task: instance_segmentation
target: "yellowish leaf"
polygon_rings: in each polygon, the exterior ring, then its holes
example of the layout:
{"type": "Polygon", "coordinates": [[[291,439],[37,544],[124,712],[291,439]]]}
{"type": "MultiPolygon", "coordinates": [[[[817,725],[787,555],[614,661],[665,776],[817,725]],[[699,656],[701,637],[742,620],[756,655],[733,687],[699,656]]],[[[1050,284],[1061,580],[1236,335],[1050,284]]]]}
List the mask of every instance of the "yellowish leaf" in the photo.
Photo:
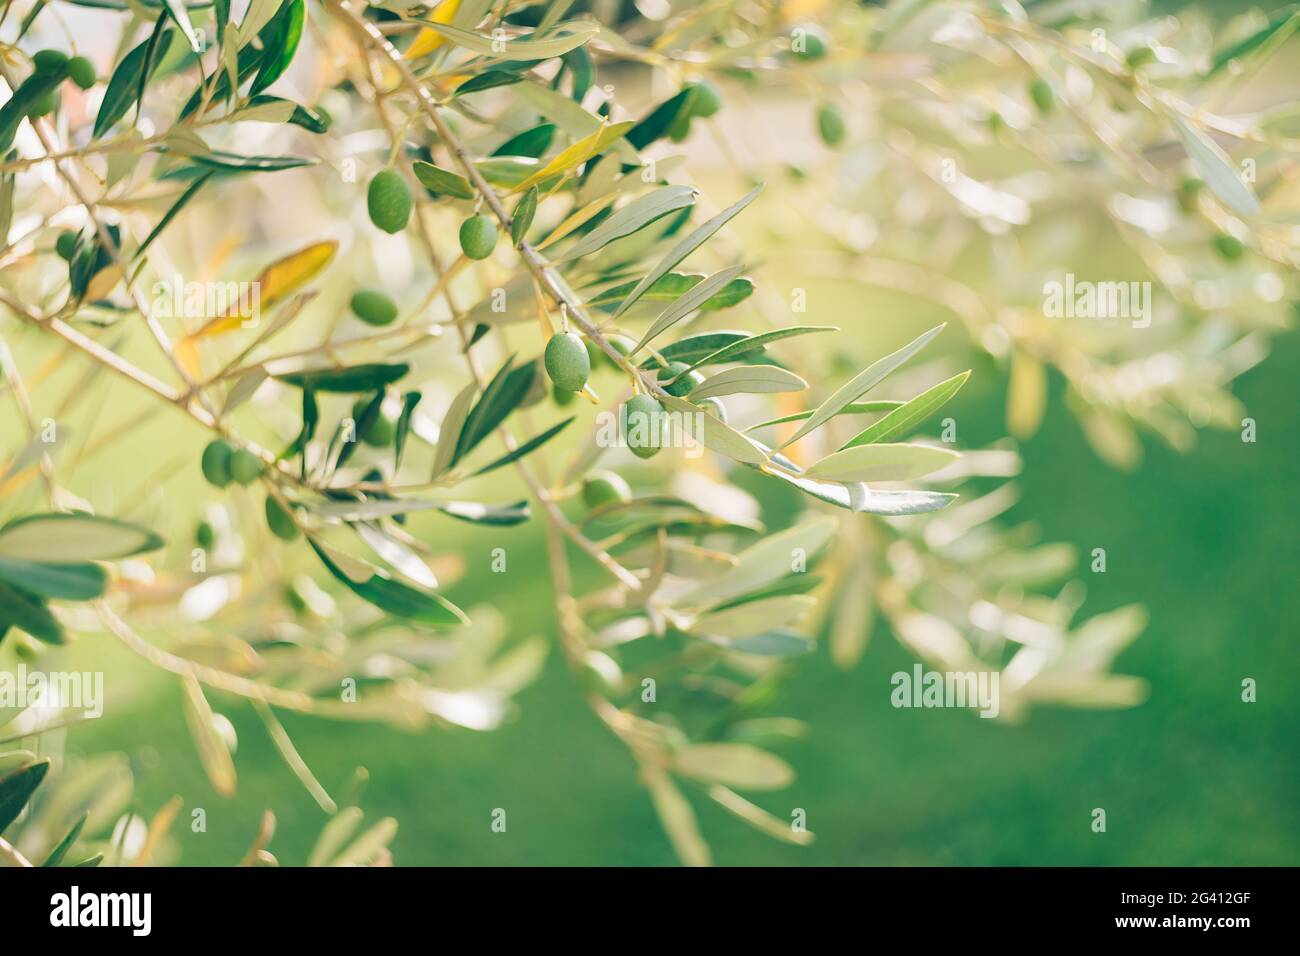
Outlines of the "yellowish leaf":
{"type": "MultiPolygon", "coordinates": [[[[435,30],[426,27],[421,29],[405,54],[405,59],[412,60],[426,55],[436,50],[447,42],[445,38],[435,30]]],[[[429,21],[445,25],[451,24],[460,7],[460,0],[444,0],[430,16],[429,21]]]]}
{"type": "MultiPolygon", "coordinates": [[[[310,245],[271,264],[254,280],[258,291],[258,301],[261,309],[268,309],[304,285],[322,271],[337,251],[338,243],[332,239],[310,245]]],[[[236,301],[224,315],[214,317],[189,338],[196,339],[217,336],[241,327],[247,320],[236,301]]]]}
{"type": "Polygon", "coordinates": [[[635,125],[631,120],[605,126],[575,142],[562,151],[541,169],[514,187],[513,192],[521,192],[544,180],[570,170],[596,155],[623,137],[635,125]]]}

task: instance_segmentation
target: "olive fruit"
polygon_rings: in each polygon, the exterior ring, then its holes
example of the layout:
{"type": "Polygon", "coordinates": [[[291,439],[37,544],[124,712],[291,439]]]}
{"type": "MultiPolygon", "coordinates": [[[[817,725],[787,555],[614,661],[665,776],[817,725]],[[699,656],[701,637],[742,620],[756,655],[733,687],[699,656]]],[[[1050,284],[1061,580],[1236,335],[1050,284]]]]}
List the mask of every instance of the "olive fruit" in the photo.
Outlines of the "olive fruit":
{"type": "Polygon", "coordinates": [[[68,65],[68,56],[61,51],[53,49],[45,49],[34,54],[32,60],[34,68],[37,73],[55,73],[65,70],[68,65]]]}
{"type": "Polygon", "coordinates": [[[67,64],[68,75],[80,89],[87,90],[94,86],[97,80],[97,72],[92,62],[84,56],[77,56],[70,59],[67,64]]]}
{"type": "Polygon", "coordinates": [[[835,147],[842,143],[845,137],[846,129],[842,115],[836,107],[830,104],[823,104],[817,109],[816,120],[818,132],[823,142],[830,146],[835,147]]]}
{"type": "Polygon", "coordinates": [[[704,380],[703,375],[694,371],[685,374],[689,368],[689,364],[679,361],[675,361],[670,363],[658,373],[658,380],[668,394],[679,397],[686,395],[704,380]]]}
{"type": "Polygon", "coordinates": [[[1044,114],[1049,113],[1054,105],[1054,94],[1050,85],[1046,80],[1039,78],[1032,81],[1028,87],[1029,96],[1039,111],[1044,114]]]}
{"type": "Polygon", "coordinates": [[[55,245],[55,249],[58,255],[63,259],[70,262],[75,254],[79,239],[78,234],[69,230],[65,230],[60,233],[56,239],[55,245]]]}
{"type": "Polygon", "coordinates": [[[692,114],[697,117],[707,118],[716,114],[721,107],[721,98],[715,87],[706,82],[700,82],[687,85],[692,91],[690,102],[692,114]]]}
{"type": "Polygon", "coordinates": [[[201,548],[210,549],[215,542],[215,531],[212,524],[205,520],[198,523],[195,532],[195,541],[201,548]]]}
{"type": "Polygon", "coordinates": [[[551,390],[552,398],[557,405],[566,406],[572,402],[576,393],[564,390],[552,384],[551,390]]]}
{"type": "Polygon", "coordinates": [[[796,28],[796,34],[792,41],[791,52],[795,57],[805,60],[815,60],[824,57],[829,49],[826,35],[818,26],[811,24],[804,24],[796,28]]]}
{"type": "MultiPolygon", "coordinates": [[[[394,419],[386,414],[381,406],[379,413],[366,427],[364,433],[359,433],[354,437],[374,447],[384,447],[391,443],[395,435],[396,425],[394,419]]],[[[362,415],[372,399],[362,398],[357,400],[352,409],[352,417],[359,430],[362,415]]]]}
{"type": "Polygon", "coordinates": [[[612,472],[597,469],[583,479],[581,487],[582,500],[587,507],[593,510],[607,505],[629,501],[631,497],[631,489],[622,477],[612,472]]]}
{"type": "Polygon", "coordinates": [[[390,234],[396,234],[406,227],[412,211],[412,197],[408,186],[401,176],[395,170],[385,169],[375,175],[369,183],[367,198],[369,216],[376,227],[390,234]]]}
{"type": "Polygon", "coordinates": [[[493,253],[497,239],[497,228],[493,220],[483,214],[477,214],[463,221],[459,231],[459,239],[462,250],[467,257],[477,260],[486,259],[493,253]]]}
{"type": "Polygon", "coordinates": [[[1179,184],[1177,195],[1177,201],[1182,212],[1190,214],[1196,210],[1199,199],[1199,195],[1205,184],[1203,180],[1195,177],[1186,177],[1179,184]]]}
{"type": "Polygon", "coordinates": [[[216,487],[224,488],[231,482],[230,463],[234,449],[225,439],[215,439],[204,448],[201,459],[201,469],[207,481],[216,487]]]}
{"type": "Polygon", "coordinates": [[[374,326],[384,326],[393,322],[398,314],[398,307],[389,296],[379,290],[360,290],[351,297],[350,304],[351,310],[361,321],[374,326]]]}
{"type": "Polygon", "coordinates": [[[544,354],[544,365],[548,375],[558,389],[577,393],[585,386],[590,372],[590,358],[581,337],[572,332],[562,332],[552,336],[546,346],[544,354]]]}
{"type": "Polygon", "coordinates": [[[664,411],[660,402],[650,395],[639,394],[631,397],[624,405],[622,411],[622,421],[624,440],[628,448],[638,457],[649,458],[658,453],[663,444],[664,411]]]}
{"type": "Polygon", "coordinates": [[[1213,243],[1214,248],[1223,259],[1230,261],[1236,261],[1244,255],[1246,247],[1242,241],[1235,236],[1225,233],[1221,233],[1214,238],[1213,243]]]}
{"type": "Polygon", "coordinates": [[[288,510],[273,496],[268,495],[265,504],[265,514],[268,527],[277,537],[287,541],[292,540],[298,536],[299,530],[288,510]]]}
{"type": "Polygon", "coordinates": [[[248,485],[257,479],[262,473],[263,465],[260,459],[248,450],[240,448],[236,450],[230,455],[228,469],[231,479],[241,485],[248,485]]]}

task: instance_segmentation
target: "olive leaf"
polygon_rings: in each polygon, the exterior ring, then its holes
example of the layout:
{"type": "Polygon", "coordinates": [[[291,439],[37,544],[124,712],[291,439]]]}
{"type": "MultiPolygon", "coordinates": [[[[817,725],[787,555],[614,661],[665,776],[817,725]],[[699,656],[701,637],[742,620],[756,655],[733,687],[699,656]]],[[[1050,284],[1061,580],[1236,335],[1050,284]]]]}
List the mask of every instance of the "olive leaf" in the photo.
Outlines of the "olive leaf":
{"type": "Polygon", "coordinates": [[[754,200],[762,188],[761,184],[734,204],[712,218],[681,240],[642,278],[614,312],[612,317],[616,319],[640,298],[651,286],[705,242],[754,200]]]}
{"type": "Polygon", "coordinates": [[[410,366],[404,363],[370,363],[342,368],[329,368],[276,375],[277,380],[298,388],[310,388],[318,392],[343,393],[357,393],[374,391],[399,380],[410,371],[410,366]]]}
{"type": "Polygon", "coordinates": [[[923,334],[902,348],[875,362],[841,387],[816,409],[814,413],[796,432],[779,447],[788,446],[824,423],[881,381],[927,344],[945,328],[947,324],[941,324],[923,334]]]}
{"type": "Polygon", "coordinates": [[[475,448],[483,439],[500,425],[511,412],[515,410],[531,390],[538,368],[535,360],[514,368],[512,355],[501,367],[483,391],[481,397],[468,414],[461,432],[450,464],[454,464],[475,448]]]}
{"type": "Polygon", "coordinates": [[[51,762],[48,758],[29,764],[7,775],[0,779],[0,834],[17,819],[49,771],[51,762]]]}
{"type": "Polygon", "coordinates": [[[360,598],[394,616],[434,626],[444,626],[468,623],[468,619],[458,607],[435,593],[408,585],[394,579],[377,567],[326,547],[312,537],[308,542],[331,575],[360,598]]]}
{"type": "Polygon", "coordinates": [[[108,578],[104,568],[92,563],[60,564],[16,560],[8,557],[0,557],[0,580],[39,597],[72,600],[90,600],[103,594],[107,588],[108,578]]]}
{"type": "Polygon", "coordinates": [[[159,25],[147,40],[142,42],[127,53],[111,75],[97,114],[92,133],[92,139],[97,139],[105,133],[130,110],[131,106],[138,101],[149,79],[156,70],[161,57],[154,54],[159,47],[165,50],[173,33],[161,25],[164,19],[160,17],[159,25]]]}
{"type": "Polygon", "coordinates": [[[696,194],[694,188],[687,186],[669,186],[640,197],[614,213],[572,246],[561,256],[559,261],[577,259],[595,252],[614,240],[630,235],[671,213],[693,205],[696,194]]]}
{"type": "Polygon", "coordinates": [[[517,246],[524,240],[531,225],[536,212],[539,198],[537,187],[533,186],[527,191],[516,206],[511,218],[511,235],[512,243],[517,246]]]}
{"type": "Polygon", "coordinates": [[[888,441],[893,438],[904,435],[942,406],[958,392],[969,378],[971,372],[967,370],[934,386],[887,414],[841,446],[842,449],[865,444],[888,441]]]}
{"type": "Polygon", "coordinates": [[[9,558],[30,562],[77,565],[88,561],[115,560],[163,547],[163,539],[145,527],[132,523],[87,513],[73,512],[28,515],[15,519],[0,529],[0,558],[9,558]]]}
{"type": "Polygon", "coordinates": [[[187,673],[181,676],[181,685],[184,692],[184,709],[186,722],[200,759],[200,763],[212,787],[220,796],[227,797],[232,796],[236,789],[236,771],[230,751],[216,724],[216,718],[197,680],[192,674],[187,673]]]}
{"type": "Polygon", "coordinates": [[[493,152],[493,156],[538,158],[548,149],[555,133],[555,124],[543,123],[526,130],[510,138],[493,152]]]}
{"type": "Polygon", "coordinates": [[[412,164],[412,169],[418,181],[432,193],[446,195],[460,199],[474,199],[476,192],[465,177],[427,162],[418,161],[412,164]]]}
{"type": "Polygon", "coordinates": [[[428,19],[413,18],[439,34],[455,45],[484,55],[524,61],[545,59],[561,55],[589,41],[600,30],[596,23],[577,22],[561,25],[541,36],[536,33],[517,39],[501,40],[428,19]]]}
{"type": "Polygon", "coordinates": [[[776,393],[798,391],[807,388],[808,383],[800,376],[775,366],[763,365],[752,365],[726,369],[711,376],[694,388],[690,393],[692,401],[740,393],[776,393]]]}
{"type": "Polygon", "coordinates": [[[677,773],[699,780],[748,790],[770,790],[784,788],[794,781],[794,772],[787,763],[774,755],[748,744],[726,743],[701,743],[688,746],[677,752],[672,766],[677,773]]]}
{"type": "Polygon", "coordinates": [[[959,456],[956,451],[926,445],[899,443],[878,443],[851,446],[828,455],[806,470],[805,474],[812,478],[860,482],[883,481],[903,481],[922,477],[953,463],[959,456]]]}
{"type": "Polygon", "coordinates": [[[744,266],[733,266],[715,273],[678,298],[654,320],[650,328],[632,350],[634,354],[673,325],[698,308],[715,293],[725,286],[743,271],[744,266]]]}
{"type": "Polygon", "coordinates": [[[258,72],[250,89],[250,94],[255,95],[268,87],[285,72],[296,53],[302,34],[305,17],[305,0],[287,0],[275,19],[271,35],[263,38],[264,47],[258,72]]]}

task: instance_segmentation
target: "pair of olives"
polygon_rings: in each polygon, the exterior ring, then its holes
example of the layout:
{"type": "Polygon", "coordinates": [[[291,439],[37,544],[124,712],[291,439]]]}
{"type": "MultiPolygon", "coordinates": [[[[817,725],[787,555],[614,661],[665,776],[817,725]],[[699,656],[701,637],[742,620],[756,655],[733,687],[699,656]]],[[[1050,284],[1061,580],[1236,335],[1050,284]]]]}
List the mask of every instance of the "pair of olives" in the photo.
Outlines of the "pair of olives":
{"type": "Polygon", "coordinates": [[[225,439],[215,439],[206,446],[201,456],[201,470],[208,483],[223,489],[233,482],[240,485],[249,485],[261,476],[263,469],[263,462],[255,455],[246,449],[237,448],[225,439]]]}
{"type": "MultiPolygon", "coordinates": [[[[408,225],[413,208],[412,192],[404,179],[396,170],[384,169],[371,178],[367,193],[367,206],[370,219],[376,227],[389,234],[399,233],[408,225]]],[[[495,249],[498,233],[496,223],[486,215],[476,213],[465,220],[459,230],[459,241],[463,253],[470,259],[481,260],[488,258],[495,249]]]]}

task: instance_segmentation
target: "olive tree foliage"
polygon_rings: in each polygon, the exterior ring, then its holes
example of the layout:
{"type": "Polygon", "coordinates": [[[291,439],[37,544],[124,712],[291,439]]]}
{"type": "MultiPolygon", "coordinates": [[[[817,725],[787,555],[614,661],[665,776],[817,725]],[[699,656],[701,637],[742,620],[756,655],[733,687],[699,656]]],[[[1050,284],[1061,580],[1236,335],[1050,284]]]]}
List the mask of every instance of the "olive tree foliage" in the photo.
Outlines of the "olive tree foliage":
{"type": "MultiPolygon", "coordinates": [[[[559,649],[592,713],[626,746],[678,856],[693,865],[711,860],[687,794],[712,801],[775,839],[802,845],[814,837],[784,806],[765,810],[744,795],[784,789],[795,773],[772,749],[805,728],[767,711],[784,678],[824,632],[839,664],[856,662],[878,613],[911,651],[944,671],[999,671],[1001,717],[1019,720],[1034,702],[1126,707],[1142,699],[1142,682],[1109,672],[1112,660],[1144,626],[1135,607],[1075,622],[1083,590],[1068,583],[1072,552],[996,522],[1014,501],[1015,453],[1006,445],[957,451],[940,413],[971,373],[918,363],[956,332],[940,325],[869,356],[837,328],[802,324],[781,289],[767,289],[737,240],[746,218],[790,224],[821,204],[827,248],[806,264],[799,243],[773,253],[790,264],[938,298],[986,346],[1012,361],[1013,428],[1038,421],[1044,365],[1060,367],[1102,431],[1160,422],[1182,379],[1162,377],[1149,403],[1122,391],[1161,354],[1220,372],[1191,376],[1183,406],[1213,420],[1233,406],[1222,387],[1253,353],[1246,317],[1204,305],[1157,320],[1149,340],[1101,329],[1089,337],[1028,315],[1029,257],[1048,248],[1031,230],[1046,189],[1060,189],[1051,223],[1075,242],[1073,217],[1097,211],[1162,265],[1169,195],[1183,197],[1197,228],[1239,237],[1251,255],[1285,256],[1275,237],[1245,232],[1257,190],[1225,175],[1219,127],[1156,84],[1171,27],[1134,27],[1152,57],[1077,52],[1072,35],[1014,5],[729,3],[395,2],[6,2],[0,114],[0,291],[6,400],[0,569],[0,652],[34,661],[80,632],[115,641],[181,681],[189,729],[212,788],[229,795],[238,784],[230,723],[207,698],[253,708],[290,769],[331,816],[310,863],[384,863],[394,821],[363,828],[354,785],[329,793],[275,715],[493,729],[545,661],[544,640],[511,638],[497,608],[458,606],[444,593],[463,563],[507,602],[520,577],[550,574],[559,649]],[[193,542],[102,503],[74,470],[158,413],[180,417],[208,443],[184,465],[214,486],[193,542]],[[732,104],[794,92],[845,166],[823,149],[802,201],[771,204],[746,167],[709,195],[686,174],[698,143],[728,150],[732,104]],[[1118,140],[1082,96],[1114,85],[1174,126],[1208,189],[1172,188],[1147,152],[1170,147],[1155,119],[1108,104],[1145,137],[1118,140]],[[1024,167],[944,171],[942,153],[997,140],[1024,167]],[[499,545],[455,558],[440,550],[437,520],[485,525],[499,545]],[[754,483],[787,491],[798,517],[777,530],[758,522],[754,483]],[[149,397],[144,412],[89,409],[99,381],[149,397]],[[526,522],[541,524],[547,568],[510,563],[526,522]],[[1118,204],[1033,175],[1032,160],[1113,194],[1133,175],[1118,204]],[[874,217],[891,246],[887,263],[858,227],[874,217]],[[58,364],[81,369],[70,389],[50,372],[58,364]],[[963,281],[961,249],[977,258],[963,281]]],[[[0,756],[0,850],[8,862],[164,861],[177,801],[147,821],[128,812],[128,775],[104,757],[45,779],[50,763],[28,748],[0,756]]],[[[78,716],[0,712],[0,742],[56,744],[47,732],[78,716]]],[[[270,863],[270,814],[242,862],[270,863]]],[[[164,496],[166,510],[193,515],[194,504],[164,496]]],[[[1248,294],[1228,277],[1210,291],[1248,294]]]]}

